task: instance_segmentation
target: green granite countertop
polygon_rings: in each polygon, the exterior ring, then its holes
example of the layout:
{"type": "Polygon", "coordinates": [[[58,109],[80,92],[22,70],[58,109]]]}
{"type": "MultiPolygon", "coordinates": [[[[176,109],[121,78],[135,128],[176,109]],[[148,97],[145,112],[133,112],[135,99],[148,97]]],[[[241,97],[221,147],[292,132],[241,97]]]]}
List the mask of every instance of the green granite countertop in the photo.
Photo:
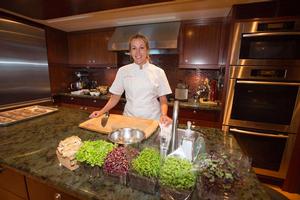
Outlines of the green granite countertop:
{"type": "MultiPolygon", "coordinates": [[[[59,107],[59,111],[48,115],[22,122],[6,127],[0,127],[0,163],[1,165],[13,168],[25,175],[36,178],[42,182],[52,186],[74,196],[84,199],[146,199],[159,199],[159,195],[150,195],[121,185],[115,184],[101,177],[96,179],[91,179],[82,167],[74,171],[71,171],[64,167],[59,165],[55,152],[57,146],[59,142],[67,137],[74,135],[78,136],[83,140],[106,139],[106,135],[104,135],[79,128],[78,124],[88,119],[89,113],[79,110],[61,107],[59,107]]],[[[234,138],[230,135],[224,135],[222,131],[218,129],[194,127],[204,134],[208,151],[213,151],[226,152],[232,154],[239,154],[240,150],[234,138]]],[[[243,176],[245,181],[237,194],[235,194],[236,199],[270,199],[262,188],[254,173],[250,172],[245,172],[243,176]]],[[[158,138],[156,133],[140,145],[149,145],[158,147],[158,138]]],[[[245,169],[238,169],[242,171],[245,169]]]]}
{"type": "MultiPolygon", "coordinates": [[[[180,101],[179,106],[182,108],[187,108],[201,110],[221,111],[221,105],[219,102],[217,105],[213,105],[209,104],[201,103],[198,101],[193,100],[195,99],[188,99],[188,101],[180,101]]],[[[60,93],[57,95],[60,95],[74,97],[86,98],[93,99],[108,100],[110,97],[109,93],[108,95],[93,96],[87,95],[77,95],[69,93],[60,93]]],[[[169,101],[168,104],[171,108],[173,105],[173,101],[169,101]]],[[[122,97],[120,101],[125,102],[126,102],[126,99],[122,97]]]]}

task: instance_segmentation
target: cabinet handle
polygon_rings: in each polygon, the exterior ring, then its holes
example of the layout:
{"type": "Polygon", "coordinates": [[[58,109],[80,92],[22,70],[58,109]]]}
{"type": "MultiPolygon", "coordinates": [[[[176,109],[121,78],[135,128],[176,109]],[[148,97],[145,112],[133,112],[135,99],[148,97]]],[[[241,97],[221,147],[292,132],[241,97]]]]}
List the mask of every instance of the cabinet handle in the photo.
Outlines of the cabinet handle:
{"type": "Polygon", "coordinates": [[[57,200],[61,200],[62,198],[61,199],[61,194],[59,193],[55,193],[54,195],[54,199],[57,200]]]}
{"type": "Polygon", "coordinates": [[[193,114],[196,114],[198,112],[195,110],[193,110],[193,114]]]}
{"type": "Polygon", "coordinates": [[[83,107],[80,107],[81,110],[83,110],[83,107]]]}
{"type": "Polygon", "coordinates": [[[98,102],[96,101],[98,100],[93,100],[94,103],[98,102]]]}
{"type": "Polygon", "coordinates": [[[69,99],[73,101],[74,99],[74,97],[72,97],[69,99]]]}
{"type": "Polygon", "coordinates": [[[84,110],[87,110],[87,107],[84,107],[84,110]]]}

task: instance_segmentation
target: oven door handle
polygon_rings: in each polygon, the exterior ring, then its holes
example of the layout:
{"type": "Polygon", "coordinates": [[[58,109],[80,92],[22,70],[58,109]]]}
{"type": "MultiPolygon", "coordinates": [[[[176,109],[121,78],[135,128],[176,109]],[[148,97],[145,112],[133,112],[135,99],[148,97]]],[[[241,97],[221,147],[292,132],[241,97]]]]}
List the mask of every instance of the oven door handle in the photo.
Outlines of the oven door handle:
{"type": "Polygon", "coordinates": [[[229,130],[233,132],[245,134],[257,136],[269,137],[276,138],[288,138],[288,135],[284,135],[280,134],[279,135],[275,134],[268,134],[262,133],[251,131],[242,130],[235,128],[230,128],[229,130]]]}
{"type": "Polygon", "coordinates": [[[284,85],[289,86],[300,86],[300,83],[290,82],[278,82],[262,81],[250,81],[240,80],[235,81],[238,83],[250,84],[254,84],[269,85],[282,85],[286,86],[284,85]]]}
{"type": "Polygon", "coordinates": [[[300,32],[269,32],[265,33],[251,33],[243,34],[242,37],[252,37],[267,36],[273,36],[288,35],[300,35],[300,32]]]}

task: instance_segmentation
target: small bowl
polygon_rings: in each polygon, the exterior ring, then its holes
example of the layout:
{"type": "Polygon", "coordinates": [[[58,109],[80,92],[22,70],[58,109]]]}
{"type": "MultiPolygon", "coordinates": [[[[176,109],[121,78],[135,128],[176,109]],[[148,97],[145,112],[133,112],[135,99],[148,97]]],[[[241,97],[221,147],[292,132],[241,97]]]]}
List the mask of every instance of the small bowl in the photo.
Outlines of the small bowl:
{"type": "Polygon", "coordinates": [[[126,145],[131,144],[138,143],[142,141],[145,137],[145,133],[142,131],[138,129],[126,128],[120,128],[122,129],[118,129],[112,132],[108,135],[108,139],[114,143],[126,145]]]}

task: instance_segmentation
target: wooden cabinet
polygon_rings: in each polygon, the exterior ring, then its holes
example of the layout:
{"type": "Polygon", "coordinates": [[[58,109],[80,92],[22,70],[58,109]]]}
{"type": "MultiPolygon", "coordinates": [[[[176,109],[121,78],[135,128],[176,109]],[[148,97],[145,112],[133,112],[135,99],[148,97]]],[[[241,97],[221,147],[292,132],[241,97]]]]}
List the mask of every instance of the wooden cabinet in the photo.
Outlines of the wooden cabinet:
{"type": "Polygon", "coordinates": [[[45,184],[39,182],[30,178],[26,177],[26,181],[28,189],[28,192],[30,200],[79,200],[79,199],[60,191],[45,184]]]}
{"type": "Polygon", "coordinates": [[[179,68],[193,68],[214,69],[218,69],[219,65],[222,60],[221,56],[223,55],[222,51],[223,47],[221,44],[222,35],[223,31],[223,23],[220,19],[220,21],[205,22],[189,22],[183,23],[181,32],[180,45],[180,55],[179,68]]]}
{"type": "Polygon", "coordinates": [[[87,33],[81,33],[77,34],[72,34],[68,35],[68,44],[69,60],[69,64],[87,64],[89,60],[89,56],[90,47],[89,34],[87,33]]]}
{"type": "MultiPolygon", "coordinates": [[[[220,111],[212,110],[202,110],[194,108],[180,108],[179,111],[178,115],[178,119],[180,124],[187,124],[187,121],[191,121],[193,125],[198,125],[196,126],[204,127],[221,128],[220,117],[220,111]]],[[[171,118],[173,111],[172,107],[169,107],[168,114],[171,118]]]]}
{"type": "MultiPolygon", "coordinates": [[[[60,105],[70,107],[77,108],[83,110],[89,111],[90,112],[95,110],[99,110],[100,108],[104,107],[108,100],[96,98],[91,98],[79,96],[70,96],[58,95],[60,96],[55,96],[53,97],[55,102],[56,103],[60,105]]],[[[120,101],[110,112],[110,113],[117,114],[122,114],[125,104],[125,102],[120,101]]]]}
{"type": "Polygon", "coordinates": [[[300,15],[300,10],[297,1],[291,0],[285,0],[283,1],[272,1],[260,2],[245,4],[241,4],[233,5],[232,9],[233,13],[233,19],[237,20],[261,18],[287,17],[298,16],[300,15]]]}
{"type": "Polygon", "coordinates": [[[0,199],[3,200],[27,200],[27,193],[25,181],[25,177],[22,175],[12,170],[6,168],[2,168],[0,165],[0,199]]]}
{"type": "Polygon", "coordinates": [[[113,30],[109,29],[110,30],[97,30],[90,32],[81,32],[69,33],[68,36],[69,61],[69,65],[70,64],[78,65],[77,64],[83,65],[82,64],[90,66],[99,67],[115,67],[117,64],[117,53],[110,51],[108,51],[108,39],[112,36],[113,30]]]}

